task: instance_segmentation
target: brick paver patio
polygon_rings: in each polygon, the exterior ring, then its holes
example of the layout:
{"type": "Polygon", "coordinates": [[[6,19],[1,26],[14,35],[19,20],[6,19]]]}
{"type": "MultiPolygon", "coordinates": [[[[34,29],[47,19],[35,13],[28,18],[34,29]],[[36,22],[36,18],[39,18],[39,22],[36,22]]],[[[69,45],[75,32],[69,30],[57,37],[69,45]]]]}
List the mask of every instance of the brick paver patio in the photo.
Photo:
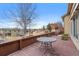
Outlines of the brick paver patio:
{"type": "Polygon", "coordinates": [[[19,50],[7,56],[79,56],[79,50],[78,52],[74,45],[72,41],[70,39],[67,41],[61,40],[61,37],[59,36],[53,36],[57,38],[57,41],[53,43],[53,49],[56,51],[50,51],[45,54],[44,53],[44,48],[41,49],[40,47],[40,43],[38,42],[35,43],[29,46],[24,48],[21,50],[19,50]]]}

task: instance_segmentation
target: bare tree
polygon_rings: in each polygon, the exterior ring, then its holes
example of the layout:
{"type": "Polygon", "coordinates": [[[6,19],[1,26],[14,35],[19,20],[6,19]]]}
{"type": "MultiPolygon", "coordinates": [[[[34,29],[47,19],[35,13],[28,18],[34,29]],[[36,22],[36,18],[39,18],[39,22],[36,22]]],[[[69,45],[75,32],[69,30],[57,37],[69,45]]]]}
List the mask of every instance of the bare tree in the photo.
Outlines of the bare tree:
{"type": "Polygon", "coordinates": [[[50,22],[47,26],[47,28],[49,31],[50,33],[52,30],[50,22]]]}
{"type": "Polygon", "coordinates": [[[62,22],[58,21],[60,22],[56,22],[58,26],[59,27],[63,27],[63,26],[62,22]]]}
{"type": "Polygon", "coordinates": [[[30,3],[19,3],[19,4],[17,4],[18,7],[17,7],[17,11],[15,12],[13,10],[9,10],[9,13],[11,13],[12,16],[15,19],[15,21],[22,28],[24,33],[23,33],[25,35],[29,26],[32,24],[33,19],[35,19],[36,18],[36,13],[35,13],[36,7],[33,4],[30,3]],[[17,13],[16,13],[17,12],[17,13]]]}

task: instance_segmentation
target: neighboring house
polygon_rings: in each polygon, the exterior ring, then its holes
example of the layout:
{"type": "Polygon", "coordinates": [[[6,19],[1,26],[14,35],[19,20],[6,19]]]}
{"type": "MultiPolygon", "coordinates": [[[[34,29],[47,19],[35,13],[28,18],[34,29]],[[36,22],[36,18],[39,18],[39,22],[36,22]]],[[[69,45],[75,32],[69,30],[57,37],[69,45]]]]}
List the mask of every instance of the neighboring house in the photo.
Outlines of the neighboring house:
{"type": "Polygon", "coordinates": [[[63,32],[64,32],[64,30],[63,26],[58,23],[52,23],[51,25],[50,23],[52,30],[58,30],[60,32],[58,33],[63,32]]]}
{"type": "Polygon", "coordinates": [[[53,30],[54,30],[58,29],[58,25],[55,23],[54,23],[50,24],[50,25],[52,29],[53,30]]]}
{"type": "Polygon", "coordinates": [[[64,32],[65,34],[69,34],[77,49],[79,50],[79,4],[77,3],[69,3],[68,5],[68,9],[66,14],[62,17],[64,22],[64,32]]]}

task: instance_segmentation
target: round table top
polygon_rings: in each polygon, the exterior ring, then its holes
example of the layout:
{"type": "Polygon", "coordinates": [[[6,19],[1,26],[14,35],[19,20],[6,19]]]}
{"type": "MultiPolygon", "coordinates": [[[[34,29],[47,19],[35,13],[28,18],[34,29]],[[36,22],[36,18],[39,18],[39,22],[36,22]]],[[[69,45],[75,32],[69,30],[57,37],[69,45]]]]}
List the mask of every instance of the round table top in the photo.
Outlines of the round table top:
{"type": "Polygon", "coordinates": [[[37,41],[44,42],[55,42],[56,40],[56,38],[52,37],[41,37],[37,39],[37,41]]]}

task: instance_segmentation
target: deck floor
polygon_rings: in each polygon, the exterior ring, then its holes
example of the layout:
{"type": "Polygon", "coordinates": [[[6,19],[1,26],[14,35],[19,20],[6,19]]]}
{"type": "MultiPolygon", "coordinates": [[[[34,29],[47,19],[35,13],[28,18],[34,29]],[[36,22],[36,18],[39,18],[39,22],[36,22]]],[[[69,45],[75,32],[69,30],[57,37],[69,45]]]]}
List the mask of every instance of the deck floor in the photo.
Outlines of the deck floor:
{"type": "Polygon", "coordinates": [[[9,56],[79,56],[79,50],[78,52],[74,45],[72,41],[70,39],[66,41],[60,39],[62,38],[59,36],[53,36],[57,38],[57,41],[52,44],[53,48],[55,51],[47,52],[44,54],[44,50],[45,52],[44,48],[40,48],[40,43],[38,42],[35,43],[26,47],[21,50],[19,50],[13,53],[8,55],[9,56]]]}

